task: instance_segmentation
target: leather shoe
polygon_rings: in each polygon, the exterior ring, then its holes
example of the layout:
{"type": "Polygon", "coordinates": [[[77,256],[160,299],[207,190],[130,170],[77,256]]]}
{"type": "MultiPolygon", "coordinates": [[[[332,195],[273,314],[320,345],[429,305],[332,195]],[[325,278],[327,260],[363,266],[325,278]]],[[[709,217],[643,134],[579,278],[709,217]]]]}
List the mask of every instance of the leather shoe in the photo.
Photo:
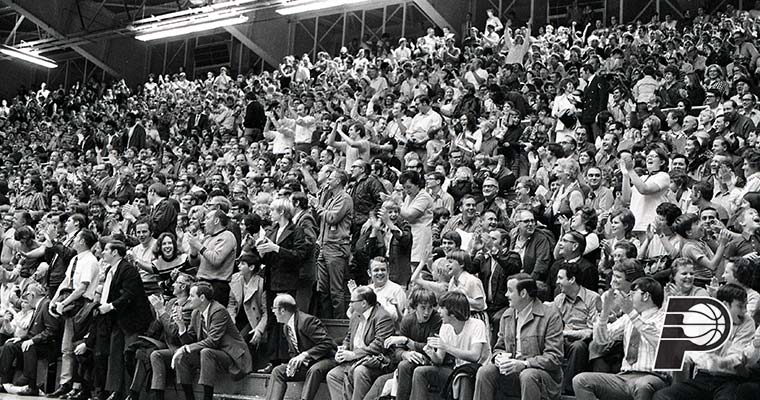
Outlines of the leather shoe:
{"type": "Polygon", "coordinates": [[[122,400],[123,396],[118,392],[114,392],[106,399],[109,400],[122,400]]]}
{"type": "Polygon", "coordinates": [[[23,396],[37,396],[39,395],[39,391],[38,389],[31,386],[32,385],[27,385],[20,391],[16,394],[23,396]]]}
{"type": "Polygon", "coordinates": [[[274,367],[271,363],[268,363],[264,368],[257,370],[257,373],[267,374],[271,373],[274,367]]]}
{"type": "Polygon", "coordinates": [[[69,400],[89,400],[90,396],[91,395],[87,392],[82,390],[78,390],[75,394],[71,395],[70,394],[69,400]]]}
{"type": "Polygon", "coordinates": [[[46,397],[51,398],[61,398],[65,395],[72,391],[72,390],[71,386],[67,385],[61,385],[58,389],[51,393],[46,396],[46,397]]]}
{"type": "Polygon", "coordinates": [[[81,389],[77,388],[73,388],[70,392],[66,394],[61,397],[62,399],[69,400],[77,398],[81,395],[81,389]]]}

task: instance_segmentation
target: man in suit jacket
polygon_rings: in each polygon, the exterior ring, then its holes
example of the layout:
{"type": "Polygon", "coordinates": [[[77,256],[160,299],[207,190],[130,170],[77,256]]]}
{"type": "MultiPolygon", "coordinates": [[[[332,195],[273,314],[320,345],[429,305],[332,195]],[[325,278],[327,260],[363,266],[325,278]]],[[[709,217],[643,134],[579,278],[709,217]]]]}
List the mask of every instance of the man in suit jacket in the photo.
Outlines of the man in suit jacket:
{"type": "Polygon", "coordinates": [[[176,371],[177,381],[181,384],[186,400],[194,400],[193,385],[196,368],[200,370],[198,383],[203,386],[203,400],[213,400],[214,384],[217,380],[217,372],[227,371],[235,377],[240,377],[250,372],[252,363],[251,355],[246,344],[231,318],[226,308],[214,299],[213,287],[207,282],[197,282],[191,286],[187,307],[193,309],[190,326],[186,326],[180,319],[176,320],[183,345],[173,356],[171,364],[176,371]]]}
{"type": "Polygon", "coordinates": [[[599,129],[595,130],[593,129],[596,119],[596,117],[599,112],[607,109],[609,92],[609,84],[605,78],[597,74],[594,65],[588,64],[584,64],[581,68],[581,77],[588,83],[583,92],[582,101],[583,105],[581,114],[580,121],[587,129],[587,134],[596,133],[599,129]]]}
{"type": "Polygon", "coordinates": [[[167,232],[176,235],[176,224],[180,206],[178,201],[169,197],[169,191],[165,184],[159,183],[155,183],[150,185],[147,192],[148,196],[148,201],[152,208],[149,220],[150,228],[153,237],[157,239],[162,233],[167,232]]]}
{"type": "Polygon", "coordinates": [[[246,94],[246,99],[248,103],[246,107],[246,111],[243,124],[245,129],[245,134],[248,136],[253,136],[253,141],[260,141],[264,139],[263,132],[267,119],[265,112],[264,106],[257,100],[256,95],[252,90],[246,94]]]}
{"type": "Polygon", "coordinates": [[[318,226],[315,219],[310,210],[307,196],[302,192],[297,192],[292,195],[291,200],[295,207],[295,216],[293,220],[294,225],[300,228],[304,232],[304,237],[310,248],[309,252],[303,261],[299,273],[299,277],[296,292],[296,302],[300,310],[306,312],[316,308],[316,302],[313,301],[314,290],[317,277],[317,266],[316,262],[319,251],[319,249],[316,243],[318,236],[318,226]]]}
{"type": "Polygon", "coordinates": [[[188,133],[195,128],[199,134],[204,130],[209,128],[209,120],[207,115],[203,113],[203,107],[199,105],[200,106],[196,106],[195,113],[191,114],[188,119],[187,126],[188,133]]]}
{"type": "Polygon", "coordinates": [[[127,123],[128,127],[124,132],[122,136],[122,149],[133,148],[140,150],[146,147],[146,132],[144,128],[140,123],[136,115],[130,112],[127,117],[127,123]]]}
{"type": "Polygon", "coordinates": [[[136,267],[130,262],[125,259],[127,252],[126,244],[120,241],[114,240],[104,246],[102,254],[102,261],[106,263],[105,279],[100,297],[100,305],[98,309],[101,315],[108,317],[111,321],[110,350],[108,360],[108,368],[105,389],[118,394],[124,394],[125,372],[132,376],[135,364],[133,356],[125,360],[125,349],[137,340],[139,335],[144,334],[153,319],[153,313],[145,292],[142,280],[136,267]]]}
{"type": "Polygon", "coordinates": [[[529,274],[521,273],[509,279],[507,292],[511,306],[502,316],[498,338],[491,359],[477,371],[474,400],[489,400],[499,398],[513,397],[526,399],[551,398],[560,398],[562,376],[563,338],[562,334],[563,326],[562,319],[556,307],[544,305],[537,297],[538,288],[537,283],[529,274]],[[516,333],[519,328],[520,344],[520,352],[516,347],[517,340],[516,333]],[[513,356],[520,353],[519,357],[513,356]]]}
{"type": "Polygon", "coordinates": [[[331,400],[362,400],[369,390],[374,380],[385,372],[385,368],[377,368],[375,361],[383,362],[377,356],[384,355],[384,341],[394,333],[394,324],[392,318],[377,302],[376,294],[368,286],[359,286],[351,294],[350,307],[351,317],[348,332],[344,340],[342,348],[337,351],[335,359],[339,364],[327,373],[327,382],[331,400]]]}
{"type": "Polygon", "coordinates": [[[272,387],[268,396],[268,400],[283,400],[287,387],[287,382],[298,381],[305,381],[300,399],[305,400],[313,400],[326,373],[337,364],[333,358],[337,346],[333,340],[328,334],[321,320],[304,312],[300,312],[293,296],[286,294],[280,294],[274,300],[273,311],[278,323],[282,325],[288,345],[289,361],[274,368],[272,372],[272,387]]]}
{"type": "Polygon", "coordinates": [[[21,386],[27,386],[18,394],[27,395],[37,395],[39,391],[36,387],[37,377],[37,363],[38,357],[45,354],[55,357],[56,353],[55,348],[61,326],[61,320],[53,316],[48,309],[50,299],[46,297],[46,290],[40,283],[30,283],[22,297],[22,301],[26,301],[35,309],[27,332],[24,336],[9,339],[0,349],[0,383],[11,383],[15,370],[21,370],[22,374],[17,383],[21,386]],[[15,359],[17,368],[11,368],[15,359]]]}

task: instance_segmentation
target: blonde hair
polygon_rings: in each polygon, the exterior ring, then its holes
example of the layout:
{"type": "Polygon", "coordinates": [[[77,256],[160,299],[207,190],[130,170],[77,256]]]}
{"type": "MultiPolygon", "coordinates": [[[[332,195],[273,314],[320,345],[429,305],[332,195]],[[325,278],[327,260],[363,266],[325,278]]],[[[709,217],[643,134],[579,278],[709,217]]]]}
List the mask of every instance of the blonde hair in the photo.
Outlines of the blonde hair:
{"type": "Polygon", "coordinates": [[[275,210],[281,213],[285,218],[290,219],[294,216],[295,212],[295,208],[290,200],[285,198],[278,198],[273,200],[270,206],[270,210],[275,210]]]}

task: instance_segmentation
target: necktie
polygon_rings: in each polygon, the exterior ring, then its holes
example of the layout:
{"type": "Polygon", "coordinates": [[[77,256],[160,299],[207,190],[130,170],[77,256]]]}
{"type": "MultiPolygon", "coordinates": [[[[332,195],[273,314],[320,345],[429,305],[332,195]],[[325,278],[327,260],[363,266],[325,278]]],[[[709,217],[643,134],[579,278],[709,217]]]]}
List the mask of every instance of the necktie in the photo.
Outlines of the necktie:
{"type": "Polygon", "coordinates": [[[100,302],[102,306],[108,303],[108,297],[110,293],[110,287],[112,282],[113,276],[112,272],[113,268],[109,265],[105,271],[105,279],[103,284],[103,288],[101,293],[101,297],[100,302]]]}
{"type": "Polygon", "coordinates": [[[78,259],[78,255],[72,259],[71,264],[71,273],[69,277],[70,282],[69,283],[71,289],[74,289],[74,278],[76,270],[78,259]]]}
{"type": "Polygon", "coordinates": [[[201,325],[201,336],[200,338],[201,340],[206,338],[207,332],[206,319],[203,313],[201,313],[201,321],[200,319],[201,325]]]}
{"type": "Polygon", "coordinates": [[[626,361],[632,366],[638,359],[639,346],[641,341],[641,334],[635,327],[632,331],[629,341],[628,347],[626,353],[626,361]]]}
{"type": "Polygon", "coordinates": [[[196,119],[194,124],[197,128],[198,124],[199,126],[200,114],[197,114],[196,117],[196,119]]]}
{"type": "Polygon", "coordinates": [[[289,343],[291,350],[294,354],[299,354],[300,352],[297,343],[297,339],[294,330],[290,328],[289,324],[285,324],[284,326],[286,334],[288,338],[289,343]]]}

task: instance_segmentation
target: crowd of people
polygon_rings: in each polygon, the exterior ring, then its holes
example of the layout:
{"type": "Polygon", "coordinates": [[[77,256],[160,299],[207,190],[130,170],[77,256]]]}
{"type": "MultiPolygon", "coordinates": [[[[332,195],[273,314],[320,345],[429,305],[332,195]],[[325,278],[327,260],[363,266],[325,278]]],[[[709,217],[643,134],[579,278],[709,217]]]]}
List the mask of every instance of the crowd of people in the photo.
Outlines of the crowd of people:
{"type": "Polygon", "coordinates": [[[0,107],[0,201],[2,244],[0,259],[0,391],[38,395],[37,360],[62,363],[53,397],[80,400],[162,399],[175,382],[189,400],[198,384],[208,400],[225,374],[239,380],[253,370],[271,374],[267,399],[283,400],[288,381],[304,381],[301,400],[313,400],[325,381],[332,400],[421,399],[557,399],[564,393],[580,399],[757,399],[760,392],[760,214],[760,110],[756,107],[760,72],[760,5],[746,12],[728,5],[722,11],[624,24],[574,12],[565,26],[518,26],[516,15],[499,18],[490,10],[482,30],[468,22],[463,32],[432,28],[416,40],[365,42],[334,55],[286,57],[274,72],[231,76],[226,68],[192,80],[185,72],[149,78],[141,87],[91,80],[66,88],[23,90],[0,107]],[[669,296],[713,296],[732,313],[729,339],[715,351],[690,354],[682,372],[655,371],[654,362],[669,296]],[[349,320],[346,338],[334,340],[326,321],[349,320]]]}

